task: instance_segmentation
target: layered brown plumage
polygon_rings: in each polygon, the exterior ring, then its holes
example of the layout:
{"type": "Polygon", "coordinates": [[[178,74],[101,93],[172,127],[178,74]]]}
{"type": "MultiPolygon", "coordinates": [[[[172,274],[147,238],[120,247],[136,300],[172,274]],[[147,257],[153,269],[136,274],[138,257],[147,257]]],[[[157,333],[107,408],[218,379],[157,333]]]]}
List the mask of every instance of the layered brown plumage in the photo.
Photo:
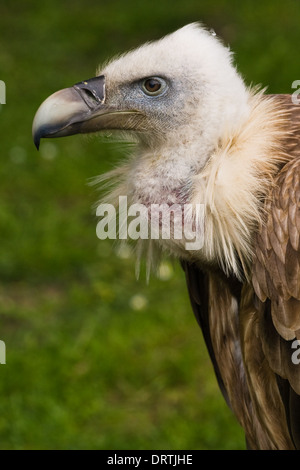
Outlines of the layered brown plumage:
{"type": "Polygon", "coordinates": [[[253,449],[292,449],[300,447],[300,366],[292,361],[293,350],[292,343],[299,337],[300,329],[300,147],[300,107],[293,104],[290,95],[278,95],[274,97],[285,117],[286,136],[283,143],[288,161],[279,166],[264,203],[262,221],[253,240],[254,257],[249,281],[240,281],[234,276],[226,276],[221,269],[209,269],[185,262],[183,263],[193,309],[202,330],[221,390],[245,431],[248,445],[253,449]]]}

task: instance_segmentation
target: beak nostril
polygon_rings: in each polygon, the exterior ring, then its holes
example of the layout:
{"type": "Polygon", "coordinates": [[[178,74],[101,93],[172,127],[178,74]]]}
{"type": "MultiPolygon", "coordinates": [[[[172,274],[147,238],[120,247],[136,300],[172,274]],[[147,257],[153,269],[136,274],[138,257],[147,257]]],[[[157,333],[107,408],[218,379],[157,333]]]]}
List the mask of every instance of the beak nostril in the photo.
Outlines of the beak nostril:
{"type": "Polygon", "coordinates": [[[97,96],[95,90],[90,90],[92,89],[82,87],[80,90],[80,93],[82,97],[86,103],[90,108],[93,108],[98,105],[101,101],[97,96]]]}
{"type": "Polygon", "coordinates": [[[74,87],[79,94],[89,107],[91,109],[93,109],[99,105],[104,103],[105,95],[104,86],[105,88],[105,81],[104,76],[100,76],[87,80],[83,81],[74,85],[74,87]]]}

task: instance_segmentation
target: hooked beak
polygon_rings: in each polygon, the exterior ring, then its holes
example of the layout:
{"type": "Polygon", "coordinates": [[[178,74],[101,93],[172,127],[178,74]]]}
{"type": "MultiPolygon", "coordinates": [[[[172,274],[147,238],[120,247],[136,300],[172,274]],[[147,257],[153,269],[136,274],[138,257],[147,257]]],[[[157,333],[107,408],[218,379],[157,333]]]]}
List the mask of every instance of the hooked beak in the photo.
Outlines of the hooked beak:
{"type": "Polygon", "coordinates": [[[32,129],[33,139],[38,150],[40,139],[44,137],[58,137],[72,135],[80,133],[88,133],[106,129],[127,129],[134,128],[134,120],[131,116],[140,114],[134,110],[123,110],[107,106],[105,102],[105,77],[102,75],[76,84],[72,87],[63,89],[53,94],[44,101],[39,108],[34,118],[32,129]]]}

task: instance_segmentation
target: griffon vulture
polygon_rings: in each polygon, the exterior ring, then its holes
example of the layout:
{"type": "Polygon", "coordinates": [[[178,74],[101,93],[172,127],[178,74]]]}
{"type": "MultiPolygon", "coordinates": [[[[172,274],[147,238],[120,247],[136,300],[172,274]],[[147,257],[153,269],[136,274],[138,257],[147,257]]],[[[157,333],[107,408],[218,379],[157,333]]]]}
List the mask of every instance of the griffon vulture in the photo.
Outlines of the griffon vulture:
{"type": "MultiPolygon", "coordinates": [[[[135,150],[122,166],[108,175],[115,179],[115,187],[106,200],[117,202],[119,195],[127,195],[129,203],[152,204],[201,204],[204,208],[204,236],[201,248],[187,251],[184,237],[143,241],[149,247],[168,252],[179,259],[185,272],[192,308],[203,333],[221,391],[245,432],[247,445],[250,449],[295,449],[300,447],[300,370],[297,339],[300,335],[300,258],[299,245],[300,223],[300,107],[292,103],[291,95],[268,95],[258,88],[247,87],[233,64],[231,51],[211,32],[197,24],[190,24],[158,41],[146,44],[109,62],[97,70],[96,77],[54,93],[42,103],[36,114],[33,124],[34,142],[38,148],[41,137],[55,137],[117,129],[134,139],[135,150]]],[[[193,227],[201,227],[192,215],[193,227]]]]}

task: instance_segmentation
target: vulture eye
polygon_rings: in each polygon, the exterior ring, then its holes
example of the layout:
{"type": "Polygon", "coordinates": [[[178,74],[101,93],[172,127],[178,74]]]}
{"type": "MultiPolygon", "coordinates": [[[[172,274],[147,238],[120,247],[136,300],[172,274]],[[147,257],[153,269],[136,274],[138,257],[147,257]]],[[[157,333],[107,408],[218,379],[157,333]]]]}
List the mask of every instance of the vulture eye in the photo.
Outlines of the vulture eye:
{"type": "Polygon", "coordinates": [[[165,81],[160,78],[155,77],[151,77],[144,80],[142,86],[143,90],[147,95],[154,96],[161,94],[164,90],[166,86],[165,81]]]}

